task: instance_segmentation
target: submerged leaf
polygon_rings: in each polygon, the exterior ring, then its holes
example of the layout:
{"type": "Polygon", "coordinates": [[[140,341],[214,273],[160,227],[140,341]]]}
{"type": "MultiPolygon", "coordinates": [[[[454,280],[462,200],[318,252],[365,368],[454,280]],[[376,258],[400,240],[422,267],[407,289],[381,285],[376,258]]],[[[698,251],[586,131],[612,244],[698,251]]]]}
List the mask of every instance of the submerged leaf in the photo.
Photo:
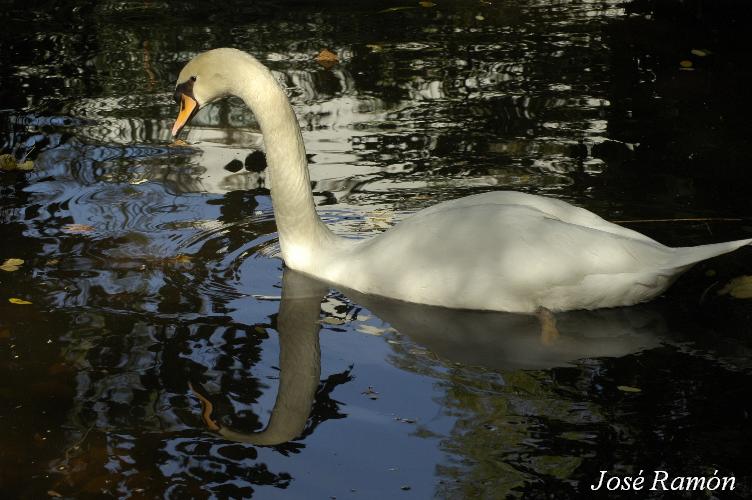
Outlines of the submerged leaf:
{"type": "Polygon", "coordinates": [[[747,299],[752,298],[752,276],[745,275],[733,279],[717,293],[720,295],[728,294],[737,299],[747,299]]]}
{"type": "Polygon", "coordinates": [[[416,7],[410,6],[400,6],[398,7],[393,7],[381,10],[377,13],[387,13],[400,11],[413,9],[416,7]]]}
{"type": "Polygon", "coordinates": [[[92,226],[84,224],[70,223],[72,224],[67,224],[62,227],[62,230],[65,232],[77,234],[84,233],[88,233],[93,232],[95,228],[92,226]]]}
{"type": "Polygon", "coordinates": [[[623,385],[619,385],[621,386],[617,386],[617,389],[623,392],[636,393],[642,392],[641,391],[641,389],[635,387],[623,385]]]}
{"type": "Polygon", "coordinates": [[[8,272],[12,272],[18,270],[25,260],[14,258],[10,258],[5,261],[1,266],[0,264],[0,270],[8,272]]]}

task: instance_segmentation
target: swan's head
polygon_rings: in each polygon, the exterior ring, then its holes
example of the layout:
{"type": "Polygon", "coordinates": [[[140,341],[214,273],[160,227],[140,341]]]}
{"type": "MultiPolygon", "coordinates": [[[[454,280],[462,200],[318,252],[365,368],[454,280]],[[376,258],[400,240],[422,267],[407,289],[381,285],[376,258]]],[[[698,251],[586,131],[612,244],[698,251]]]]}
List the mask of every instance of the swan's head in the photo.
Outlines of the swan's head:
{"type": "Polygon", "coordinates": [[[253,61],[258,64],[250,55],[236,49],[223,48],[208,51],[198,55],[188,62],[179,74],[176,85],[174,97],[179,106],[179,113],[172,130],[172,134],[175,138],[184,127],[198,111],[202,107],[211,102],[234,93],[239,84],[237,73],[238,66],[243,62],[253,61]]]}

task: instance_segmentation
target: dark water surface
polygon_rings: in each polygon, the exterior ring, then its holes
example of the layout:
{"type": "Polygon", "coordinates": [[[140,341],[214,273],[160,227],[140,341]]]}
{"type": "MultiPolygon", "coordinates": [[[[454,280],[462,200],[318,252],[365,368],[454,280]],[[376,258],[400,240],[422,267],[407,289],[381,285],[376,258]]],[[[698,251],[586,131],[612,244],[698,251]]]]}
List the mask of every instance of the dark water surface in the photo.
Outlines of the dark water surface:
{"type": "MultiPolygon", "coordinates": [[[[319,211],[340,235],[375,234],[412,212],[441,200],[497,189],[514,189],[566,199],[613,220],[710,218],[714,220],[627,223],[670,245],[690,245],[752,236],[750,197],[750,44],[743,2],[556,1],[434,2],[193,2],[189,1],[11,2],[0,8],[0,128],[2,152],[35,161],[33,172],[0,172],[0,264],[13,257],[25,261],[18,269],[0,271],[0,497],[257,498],[583,498],[602,470],[626,476],[661,469],[675,476],[736,476],[736,490],[713,493],[722,498],[752,497],[750,412],[752,408],[752,302],[719,293],[732,278],[752,273],[752,251],[748,248],[696,267],[660,300],[635,308],[560,315],[561,338],[550,346],[542,342],[532,317],[456,312],[347,295],[283,270],[278,251],[273,214],[258,155],[263,143],[253,118],[238,99],[222,101],[199,113],[189,130],[190,148],[170,147],[169,130],[177,110],[170,97],[178,71],[191,56],[210,47],[235,46],[252,53],[271,67],[286,85],[303,129],[319,211]],[[336,52],[341,62],[327,70],[312,59],[325,46],[336,52]]],[[[664,497],[663,492],[618,492],[624,498],[664,497]]],[[[690,492],[684,498],[706,497],[713,492],[690,492]]]]}

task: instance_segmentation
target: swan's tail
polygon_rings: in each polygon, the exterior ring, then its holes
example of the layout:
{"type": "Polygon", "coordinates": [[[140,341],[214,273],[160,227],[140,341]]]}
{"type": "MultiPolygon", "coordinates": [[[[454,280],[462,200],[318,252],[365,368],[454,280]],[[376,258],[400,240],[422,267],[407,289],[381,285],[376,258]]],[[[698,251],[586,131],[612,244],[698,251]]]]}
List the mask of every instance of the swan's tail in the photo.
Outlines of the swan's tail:
{"type": "Polygon", "coordinates": [[[692,265],[707,259],[734,251],[744,246],[752,244],[752,239],[739,240],[720,243],[688,247],[678,247],[674,249],[675,253],[674,257],[671,261],[671,265],[679,268],[692,265]]]}

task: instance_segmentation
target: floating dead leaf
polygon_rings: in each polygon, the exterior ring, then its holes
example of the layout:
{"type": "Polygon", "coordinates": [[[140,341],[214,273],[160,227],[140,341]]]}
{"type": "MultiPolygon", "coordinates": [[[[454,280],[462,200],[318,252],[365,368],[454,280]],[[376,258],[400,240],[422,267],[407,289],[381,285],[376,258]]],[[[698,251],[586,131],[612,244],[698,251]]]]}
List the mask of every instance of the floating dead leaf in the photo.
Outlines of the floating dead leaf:
{"type": "Polygon", "coordinates": [[[60,259],[49,259],[46,263],[46,265],[51,267],[54,266],[58,265],[60,261],[58,260],[60,259]]]}
{"type": "Polygon", "coordinates": [[[718,293],[720,295],[728,294],[737,299],[748,299],[752,298],[752,276],[744,275],[733,279],[722,288],[718,293]]]}
{"type": "Polygon", "coordinates": [[[428,8],[434,7],[436,4],[432,2],[428,1],[420,1],[419,4],[421,7],[428,8]]]}
{"type": "Polygon", "coordinates": [[[388,13],[401,11],[413,9],[416,7],[412,6],[399,6],[397,7],[393,7],[381,10],[377,13],[388,13]]]}
{"type": "Polygon", "coordinates": [[[176,139],[171,144],[170,142],[169,147],[185,147],[190,145],[185,141],[181,139],[176,139]]]}
{"type": "Polygon", "coordinates": [[[33,303],[19,298],[13,298],[9,298],[8,300],[11,304],[22,305],[29,305],[33,303]]]}
{"type": "Polygon", "coordinates": [[[27,171],[33,170],[34,162],[30,160],[25,161],[18,163],[14,155],[10,154],[2,154],[0,157],[0,170],[10,171],[14,170],[18,170],[27,171]]]}
{"type": "Polygon", "coordinates": [[[617,386],[617,389],[623,392],[633,393],[637,393],[641,392],[641,389],[635,387],[623,385],[619,385],[621,386],[617,386]]]}
{"type": "Polygon", "coordinates": [[[89,233],[94,231],[95,229],[93,226],[84,224],[70,223],[72,224],[67,224],[62,227],[62,229],[64,232],[76,234],[89,233]]]}
{"type": "Polygon", "coordinates": [[[412,424],[416,423],[416,419],[412,418],[394,417],[394,420],[400,422],[405,423],[412,424]]]}
{"type": "Polygon", "coordinates": [[[682,70],[690,71],[694,70],[693,66],[693,62],[689,60],[683,60],[679,62],[680,68],[682,70]]]}
{"type": "Polygon", "coordinates": [[[14,156],[10,154],[2,154],[0,157],[0,170],[16,170],[17,162],[14,156]]]}
{"type": "Polygon", "coordinates": [[[367,44],[366,47],[370,49],[372,52],[376,53],[381,52],[383,51],[383,47],[381,45],[377,44],[367,44]]]}
{"type": "Polygon", "coordinates": [[[393,211],[387,210],[375,210],[365,215],[367,223],[377,228],[382,229],[386,229],[390,228],[394,224],[393,220],[395,216],[393,211]]]}
{"type": "Polygon", "coordinates": [[[16,258],[9,258],[0,266],[0,270],[8,272],[12,272],[18,270],[24,262],[24,260],[16,258]]]}
{"type": "Polygon", "coordinates": [[[192,263],[192,255],[180,254],[179,255],[172,257],[165,258],[165,263],[169,265],[186,265],[192,263]]]}
{"type": "Polygon", "coordinates": [[[368,386],[368,388],[360,394],[366,395],[369,399],[376,400],[379,398],[379,392],[375,391],[373,387],[372,386],[368,386]]]}
{"type": "Polygon", "coordinates": [[[387,332],[389,329],[384,328],[380,328],[365,324],[366,325],[360,325],[356,330],[362,333],[366,333],[367,334],[376,336],[380,336],[387,332]]]}
{"type": "Polygon", "coordinates": [[[706,49],[693,49],[692,48],[691,53],[692,54],[699,57],[705,57],[711,54],[712,52],[706,49]]]}
{"type": "Polygon", "coordinates": [[[48,496],[53,497],[62,497],[62,495],[56,491],[54,490],[48,490],[47,493],[48,496]]]}
{"type": "Polygon", "coordinates": [[[339,61],[335,53],[332,52],[325,48],[321,50],[317,56],[315,57],[315,61],[327,69],[331,68],[334,65],[339,61]]]}
{"type": "Polygon", "coordinates": [[[341,325],[345,323],[345,320],[340,318],[332,317],[327,316],[327,317],[322,318],[320,322],[324,324],[335,325],[341,325]]]}

